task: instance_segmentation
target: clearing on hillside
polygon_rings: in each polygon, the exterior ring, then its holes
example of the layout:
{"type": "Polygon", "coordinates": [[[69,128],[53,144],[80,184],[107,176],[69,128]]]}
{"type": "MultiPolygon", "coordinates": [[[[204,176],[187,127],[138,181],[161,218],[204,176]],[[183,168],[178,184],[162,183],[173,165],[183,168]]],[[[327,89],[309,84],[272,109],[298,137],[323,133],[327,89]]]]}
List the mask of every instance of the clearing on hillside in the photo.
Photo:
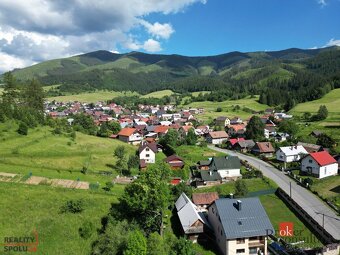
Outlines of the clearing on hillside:
{"type": "Polygon", "coordinates": [[[151,98],[149,97],[157,98],[161,98],[165,96],[169,96],[175,93],[171,90],[160,90],[162,91],[158,91],[147,94],[142,96],[141,98],[151,98]]]}
{"type": "Polygon", "coordinates": [[[78,102],[94,103],[100,101],[105,101],[113,99],[116,97],[125,96],[127,96],[140,95],[136,92],[126,91],[122,92],[110,91],[95,91],[97,92],[92,92],[82,93],[71,95],[52,97],[46,98],[50,101],[51,101],[55,100],[61,102],[80,101],[78,102]]]}

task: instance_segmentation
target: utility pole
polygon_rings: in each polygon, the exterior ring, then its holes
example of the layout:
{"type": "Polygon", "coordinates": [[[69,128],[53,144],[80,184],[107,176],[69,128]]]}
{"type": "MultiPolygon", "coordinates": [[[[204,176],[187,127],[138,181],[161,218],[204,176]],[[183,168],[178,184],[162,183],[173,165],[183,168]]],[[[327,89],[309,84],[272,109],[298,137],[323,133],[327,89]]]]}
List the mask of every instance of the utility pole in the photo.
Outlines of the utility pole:
{"type": "Polygon", "coordinates": [[[291,190],[291,181],[290,184],[290,197],[292,197],[291,190]]]}

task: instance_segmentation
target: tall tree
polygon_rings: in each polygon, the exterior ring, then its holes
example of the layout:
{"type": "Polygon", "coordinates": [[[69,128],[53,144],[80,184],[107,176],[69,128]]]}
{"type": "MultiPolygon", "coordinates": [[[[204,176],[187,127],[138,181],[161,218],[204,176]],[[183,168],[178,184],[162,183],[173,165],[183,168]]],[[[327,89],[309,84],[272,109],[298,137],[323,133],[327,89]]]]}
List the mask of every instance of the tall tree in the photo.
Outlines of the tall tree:
{"type": "Polygon", "coordinates": [[[295,136],[299,130],[299,127],[294,121],[290,120],[283,120],[279,125],[279,129],[277,129],[281,132],[284,132],[290,134],[291,136],[295,136]]]}
{"type": "Polygon", "coordinates": [[[245,134],[248,139],[260,140],[264,138],[264,130],[265,126],[261,120],[258,116],[252,116],[246,128],[246,130],[245,134]]]}
{"type": "Polygon", "coordinates": [[[142,233],[138,230],[133,230],[135,231],[130,232],[128,238],[126,248],[123,253],[123,255],[146,255],[147,253],[147,244],[146,239],[142,233]]]}
{"type": "Polygon", "coordinates": [[[326,106],[325,105],[321,105],[319,108],[317,115],[319,119],[319,120],[323,120],[327,118],[328,116],[328,110],[326,106]]]}
{"type": "Polygon", "coordinates": [[[195,145],[197,142],[197,137],[193,128],[190,128],[188,131],[187,135],[186,136],[186,143],[189,145],[195,145]]]}
{"type": "Polygon", "coordinates": [[[143,228],[146,233],[159,232],[163,229],[161,228],[163,211],[167,208],[171,199],[169,180],[171,171],[166,163],[162,162],[156,166],[154,165],[150,166],[146,172],[141,173],[140,177],[135,181],[127,186],[126,187],[123,194],[119,199],[120,203],[120,210],[128,220],[137,222],[141,228],[143,228]]]}
{"type": "Polygon", "coordinates": [[[33,79],[22,91],[23,103],[24,103],[26,107],[33,109],[38,112],[43,112],[44,110],[44,100],[45,94],[41,85],[39,81],[35,79],[33,79]]]}
{"type": "Polygon", "coordinates": [[[126,151],[125,146],[121,145],[119,146],[117,146],[114,152],[114,155],[117,159],[116,167],[120,170],[120,174],[122,175],[123,171],[126,167],[126,151]]]}

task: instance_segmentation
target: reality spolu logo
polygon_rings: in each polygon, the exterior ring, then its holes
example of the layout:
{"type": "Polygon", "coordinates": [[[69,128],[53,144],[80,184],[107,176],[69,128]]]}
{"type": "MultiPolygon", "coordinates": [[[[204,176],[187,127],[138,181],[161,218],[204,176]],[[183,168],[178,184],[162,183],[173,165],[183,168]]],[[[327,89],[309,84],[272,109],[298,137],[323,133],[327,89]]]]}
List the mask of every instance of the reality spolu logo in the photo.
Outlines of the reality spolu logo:
{"type": "Polygon", "coordinates": [[[30,236],[10,236],[4,237],[3,242],[4,243],[0,244],[3,248],[4,252],[36,252],[39,244],[38,233],[35,229],[30,236]]]}

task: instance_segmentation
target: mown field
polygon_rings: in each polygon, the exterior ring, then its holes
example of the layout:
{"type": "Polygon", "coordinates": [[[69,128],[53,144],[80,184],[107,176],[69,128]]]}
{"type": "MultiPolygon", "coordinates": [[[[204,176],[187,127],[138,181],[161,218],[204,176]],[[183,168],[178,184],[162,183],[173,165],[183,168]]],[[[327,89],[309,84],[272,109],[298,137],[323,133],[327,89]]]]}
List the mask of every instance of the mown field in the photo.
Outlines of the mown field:
{"type": "Polygon", "coordinates": [[[264,110],[270,106],[258,103],[257,100],[259,99],[258,95],[253,98],[249,96],[245,98],[237,100],[230,100],[219,102],[203,101],[205,102],[193,102],[182,107],[188,108],[190,107],[194,108],[198,108],[203,107],[205,111],[203,114],[198,115],[198,118],[208,122],[219,116],[226,116],[230,118],[237,116],[246,119],[253,115],[251,112],[244,111],[242,107],[246,107],[254,111],[260,111],[264,110]],[[236,110],[232,109],[237,105],[240,106],[241,110],[236,110]],[[222,107],[222,112],[218,112],[216,111],[218,107],[222,107]]]}
{"type": "Polygon", "coordinates": [[[152,92],[148,94],[141,96],[141,98],[151,98],[149,97],[157,98],[161,98],[165,96],[169,96],[175,93],[171,90],[162,90],[160,91],[152,92]]]}
{"type": "Polygon", "coordinates": [[[112,179],[118,173],[113,168],[115,164],[116,160],[113,156],[113,152],[118,145],[124,145],[129,155],[135,153],[136,147],[124,143],[117,140],[86,135],[78,132],[74,141],[66,135],[53,135],[49,127],[39,127],[35,129],[30,129],[28,136],[21,136],[17,134],[15,124],[10,122],[0,124],[0,172],[17,173],[22,175],[26,175],[31,172],[35,176],[41,176],[51,178],[55,178],[75,180],[79,179],[83,181],[104,183],[112,179]],[[109,176],[100,174],[99,171],[112,171],[113,175],[109,176]],[[89,171],[86,175],[80,172],[83,167],[87,167],[89,171]]]}
{"type": "MultiPolygon", "coordinates": [[[[335,139],[339,145],[340,139],[340,89],[335,89],[330,92],[320,99],[312,101],[299,104],[292,109],[290,113],[296,116],[300,116],[301,117],[304,112],[309,112],[312,114],[316,114],[321,104],[327,107],[329,113],[327,118],[323,121],[311,122],[306,122],[302,120],[299,124],[300,128],[298,136],[307,136],[314,130],[319,130],[329,135],[335,139]]],[[[340,153],[340,148],[338,145],[335,149],[340,153]]],[[[313,139],[310,140],[313,142],[313,139]]]]}
{"type": "MultiPolygon", "coordinates": [[[[72,190],[41,185],[36,186],[14,183],[4,183],[0,182],[0,238],[2,241],[6,237],[15,237],[32,236],[32,230],[38,231],[39,242],[37,254],[74,255],[90,254],[92,242],[96,240],[97,236],[97,229],[101,229],[101,218],[107,215],[111,203],[117,202],[117,198],[121,193],[123,189],[115,186],[114,189],[120,192],[117,196],[113,194],[99,192],[95,193],[90,191],[72,190]],[[69,200],[77,200],[81,198],[84,202],[84,211],[78,214],[66,213],[60,213],[60,208],[69,200]],[[87,240],[79,236],[79,229],[85,222],[91,222],[93,225],[92,235],[87,240]]],[[[0,247],[0,254],[18,254],[18,252],[8,253],[3,253],[3,247],[0,247]]]]}
{"type": "Polygon", "coordinates": [[[134,92],[127,91],[122,92],[110,91],[98,91],[94,92],[90,92],[82,93],[71,95],[60,96],[47,98],[47,100],[52,101],[54,100],[62,102],[76,101],[89,103],[92,102],[94,103],[100,101],[104,101],[112,99],[116,97],[123,96],[129,96],[138,95],[138,93],[134,92]]]}

